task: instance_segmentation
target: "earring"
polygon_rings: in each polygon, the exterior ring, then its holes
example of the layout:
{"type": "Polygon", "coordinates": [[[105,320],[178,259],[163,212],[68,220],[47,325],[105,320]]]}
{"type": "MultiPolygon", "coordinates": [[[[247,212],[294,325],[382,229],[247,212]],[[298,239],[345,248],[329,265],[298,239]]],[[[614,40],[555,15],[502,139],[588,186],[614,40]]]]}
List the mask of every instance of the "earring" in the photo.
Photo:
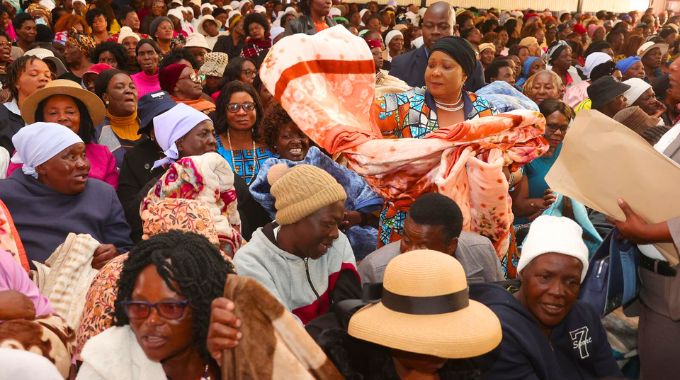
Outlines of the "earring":
{"type": "Polygon", "coordinates": [[[109,101],[107,100],[105,102],[105,104],[108,108],[109,104],[109,101]]]}

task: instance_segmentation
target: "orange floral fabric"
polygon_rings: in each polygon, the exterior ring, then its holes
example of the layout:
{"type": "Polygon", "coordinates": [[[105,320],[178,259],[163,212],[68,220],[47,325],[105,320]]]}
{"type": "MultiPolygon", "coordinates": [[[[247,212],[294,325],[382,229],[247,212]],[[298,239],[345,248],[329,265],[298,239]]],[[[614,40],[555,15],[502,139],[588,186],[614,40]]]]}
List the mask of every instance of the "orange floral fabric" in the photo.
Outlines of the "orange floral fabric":
{"type": "Polygon", "coordinates": [[[419,139],[408,138],[384,139],[376,121],[369,116],[374,98],[375,74],[366,70],[298,73],[296,77],[288,79],[284,89],[279,88],[279,78],[292,67],[300,67],[300,62],[326,60],[332,61],[345,60],[350,68],[364,67],[353,63],[357,61],[368,62],[373,58],[366,44],[342,27],[332,27],[313,36],[292,35],[273,46],[263,64],[260,75],[268,90],[274,94],[302,131],[333,156],[341,154],[346,158],[350,168],[363,176],[371,187],[383,197],[391,210],[406,211],[413,201],[426,192],[437,191],[450,197],[458,203],[465,217],[464,228],[489,237],[493,242],[500,258],[507,252],[510,228],[513,218],[507,180],[502,170],[507,166],[512,171],[544,153],[549,146],[543,136],[546,120],[536,111],[521,111],[469,120],[452,126],[441,126],[419,139]]]}

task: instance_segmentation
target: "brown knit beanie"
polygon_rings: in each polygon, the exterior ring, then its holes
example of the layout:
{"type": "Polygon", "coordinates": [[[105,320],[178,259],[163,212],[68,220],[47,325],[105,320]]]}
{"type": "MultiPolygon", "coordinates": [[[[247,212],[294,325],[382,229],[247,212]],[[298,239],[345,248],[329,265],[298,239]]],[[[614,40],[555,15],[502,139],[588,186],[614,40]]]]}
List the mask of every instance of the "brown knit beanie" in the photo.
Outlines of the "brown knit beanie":
{"type": "Polygon", "coordinates": [[[271,194],[275,198],[276,222],[280,225],[292,224],[310,215],[324,207],[339,201],[344,201],[347,197],[343,187],[327,172],[314,166],[301,164],[290,168],[285,164],[278,164],[271,167],[267,175],[267,179],[271,186],[271,194]]]}
{"type": "Polygon", "coordinates": [[[633,106],[625,108],[617,113],[614,117],[614,119],[640,135],[647,129],[651,128],[657,125],[658,119],[649,115],[638,106],[633,106]]]}

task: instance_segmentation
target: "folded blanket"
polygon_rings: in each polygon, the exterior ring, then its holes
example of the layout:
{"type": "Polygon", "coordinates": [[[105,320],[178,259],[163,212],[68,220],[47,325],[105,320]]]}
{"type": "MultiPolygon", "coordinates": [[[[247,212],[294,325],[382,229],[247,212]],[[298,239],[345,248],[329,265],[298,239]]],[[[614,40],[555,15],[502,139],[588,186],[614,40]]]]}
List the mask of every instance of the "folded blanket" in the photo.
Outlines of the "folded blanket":
{"type": "Polygon", "coordinates": [[[78,234],[70,233],[63,244],[61,244],[43,264],[34,261],[38,274],[35,278],[41,293],[47,297],[56,312],[65,318],[71,328],[77,329],[85,302],[85,297],[92,281],[98,272],[91,264],[94,252],[100,243],[88,234],[78,234]]]}
{"type": "Polygon", "coordinates": [[[291,313],[285,310],[278,300],[255,280],[231,274],[227,279],[224,296],[236,304],[235,313],[244,322],[240,328],[244,337],[236,348],[223,351],[222,379],[238,380],[253,379],[263,380],[270,379],[342,379],[335,367],[291,313]]]}

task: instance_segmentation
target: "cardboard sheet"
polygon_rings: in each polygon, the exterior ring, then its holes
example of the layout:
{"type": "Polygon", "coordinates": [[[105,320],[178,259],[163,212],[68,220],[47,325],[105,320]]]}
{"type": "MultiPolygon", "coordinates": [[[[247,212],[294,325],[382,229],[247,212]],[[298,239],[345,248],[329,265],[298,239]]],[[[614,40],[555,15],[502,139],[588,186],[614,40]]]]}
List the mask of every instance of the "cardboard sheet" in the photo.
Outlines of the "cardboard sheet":
{"type": "MultiPolygon", "coordinates": [[[[634,211],[649,222],[656,223],[680,216],[680,197],[677,192],[680,187],[680,166],[656,150],[637,134],[614,120],[595,110],[585,110],[578,113],[565,137],[560,155],[545,178],[550,188],[618,220],[626,218],[617,203],[617,198],[623,198],[634,211]]],[[[672,243],[654,244],[672,266],[677,265],[680,260],[680,254],[672,243]]]]}

